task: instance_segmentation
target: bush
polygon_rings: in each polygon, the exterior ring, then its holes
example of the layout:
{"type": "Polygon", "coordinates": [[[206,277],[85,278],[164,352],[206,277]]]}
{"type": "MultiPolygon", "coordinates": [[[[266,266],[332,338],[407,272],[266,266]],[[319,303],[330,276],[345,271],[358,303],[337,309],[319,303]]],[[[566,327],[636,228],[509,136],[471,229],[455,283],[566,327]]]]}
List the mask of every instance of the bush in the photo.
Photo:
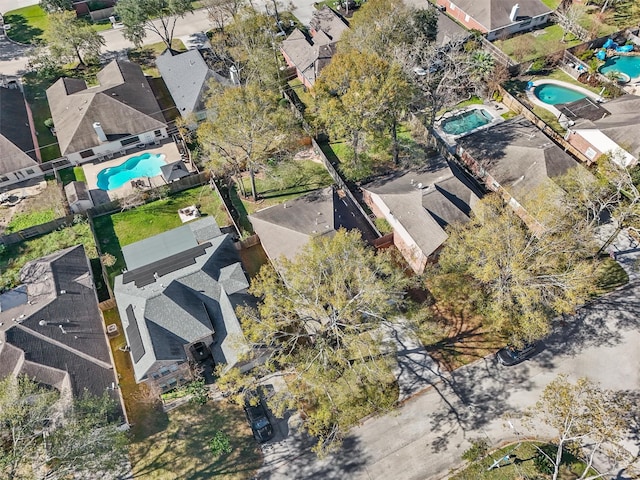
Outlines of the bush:
{"type": "Polygon", "coordinates": [[[546,60],[543,58],[539,58],[533,62],[529,68],[529,71],[534,72],[539,72],[543,71],[546,67],[546,60]]]}
{"type": "Polygon", "coordinates": [[[474,462],[481,459],[487,454],[489,445],[485,439],[474,439],[471,443],[471,447],[463,453],[462,458],[467,461],[474,462]]]}
{"type": "MultiPolygon", "coordinates": [[[[538,450],[536,455],[534,458],[534,464],[537,470],[542,474],[549,475],[554,472],[554,465],[543,453],[538,450]]],[[[555,460],[557,452],[557,446],[552,444],[545,444],[538,447],[549,457],[555,460]]],[[[571,454],[563,450],[560,464],[571,464],[571,454]]]]}
{"type": "Polygon", "coordinates": [[[199,379],[189,383],[185,388],[188,393],[193,396],[188,400],[192,403],[199,405],[203,405],[207,403],[208,399],[208,390],[205,384],[205,379],[199,379]]]}
{"type": "Polygon", "coordinates": [[[393,230],[391,226],[388,221],[384,218],[376,218],[374,222],[374,223],[376,227],[382,234],[391,233],[393,230]]]}
{"type": "Polygon", "coordinates": [[[48,118],[42,123],[48,128],[52,128],[54,126],[54,122],[53,122],[52,118],[48,118]]]}
{"type": "Polygon", "coordinates": [[[208,445],[213,455],[217,457],[223,454],[227,454],[231,453],[232,449],[230,443],[229,438],[224,432],[220,431],[216,431],[213,438],[209,441],[208,445]]]}

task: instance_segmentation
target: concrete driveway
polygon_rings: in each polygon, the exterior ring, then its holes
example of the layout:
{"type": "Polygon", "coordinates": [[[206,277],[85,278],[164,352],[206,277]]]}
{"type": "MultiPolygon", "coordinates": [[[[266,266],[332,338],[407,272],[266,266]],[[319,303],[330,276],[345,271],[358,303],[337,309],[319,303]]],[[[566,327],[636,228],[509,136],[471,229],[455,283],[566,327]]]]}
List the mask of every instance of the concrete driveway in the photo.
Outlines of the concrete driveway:
{"type": "MultiPolygon", "coordinates": [[[[405,403],[403,407],[389,415],[368,420],[354,430],[338,454],[319,461],[300,444],[297,451],[264,469],[258,478],[273,480],[317,478],[328,479],[441,479],[449,477],[449,470],[460,464],[462,454],[470,445],[470,439],[485,438],[494,447],[517,438],[518,433],[546,437],[552,433],[542,426],[535,432],[525,431],[517,419],[522,411],[535,403],[544,387],[560,373],[568,374],[573,380],[584,375],[607,388],[640,391],[640,285],[630,285],[580,310],[576,316],[568,319],[565,326],[546,340],[540,352],[529,361],[514,367],[500,367],[491,356],[450,374],[441,375],[429,390],[405,403]],[[507,419],[512,419],[515,431],[508,426],[507,419]]],[[[629,443],[629,449],[638,449],[638,437],[629,443]]],[[[623,473],[617,479],[627,478],[623,473]]]]}

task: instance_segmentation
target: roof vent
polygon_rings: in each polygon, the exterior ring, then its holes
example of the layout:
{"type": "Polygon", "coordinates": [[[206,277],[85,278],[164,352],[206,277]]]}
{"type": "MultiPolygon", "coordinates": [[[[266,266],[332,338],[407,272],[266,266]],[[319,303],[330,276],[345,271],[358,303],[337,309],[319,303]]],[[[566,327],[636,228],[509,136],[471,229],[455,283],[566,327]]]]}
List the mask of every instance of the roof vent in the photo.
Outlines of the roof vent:
{"type": "Polygon", "coordinates": [[[417,185],[417,186],[418,189],[422,189],[423,187],[423,185],[420,181],[417,185]]]}

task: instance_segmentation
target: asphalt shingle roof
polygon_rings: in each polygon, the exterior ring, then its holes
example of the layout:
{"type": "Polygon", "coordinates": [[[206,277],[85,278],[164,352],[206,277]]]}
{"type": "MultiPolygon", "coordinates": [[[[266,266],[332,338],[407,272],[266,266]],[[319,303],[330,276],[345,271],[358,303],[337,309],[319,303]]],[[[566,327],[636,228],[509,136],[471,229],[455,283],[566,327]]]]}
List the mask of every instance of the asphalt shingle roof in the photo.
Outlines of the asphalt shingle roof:
{"type": "Polygon", "coordinates": [[[539,0],[455,0],[454,4],[490,31],[512,24],[510,17],[511,10],[515,4],[519,5],[518,17],[533,17],[545,14],[552,11],[539,0]]]}

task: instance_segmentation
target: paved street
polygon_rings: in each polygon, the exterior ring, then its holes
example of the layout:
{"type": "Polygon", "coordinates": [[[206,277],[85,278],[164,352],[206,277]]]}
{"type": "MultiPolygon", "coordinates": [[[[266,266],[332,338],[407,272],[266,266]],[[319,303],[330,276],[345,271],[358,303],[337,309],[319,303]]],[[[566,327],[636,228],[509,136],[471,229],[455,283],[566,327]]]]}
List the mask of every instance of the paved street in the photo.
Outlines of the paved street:
{"type": "MultiPolygon", "coordinates": [[[[314,478],[331,479],[445,479],[450,469],[459,464],[461,456],[475,438],[488,438],[492,446],[517,438],[516,434],[548,435],[548,431],[531,432],[524,430],[516,419],[521,411],[535,402],[543,388],[560,373],[566,373],[573,379],[584,376],[601,383],[604,388],[640,390],[640,286],[629,286],[585,308],[569,321],[563,331],[553,335],[545,341],[542,350],[532,359],[516,367],[500,367],[489,357],[448,375],[443,375],[424,393],[410,400],[398,411],[386,416],[369,420],[354,430],[339,453],[323,461],[317,460],[312,454],[281,456],[278,462],[263,470],[258,478],[274,480],[314,478]],[[515,433],[507,424],[507,418],[514,418],[515,433]]],[[[291,438],[286,445],[289,452],[300,451],[295,444],[300,438],[291,438]]],[[[629,446],[637,451],[638,438],[629,446]]],[[[619,480],[628,478],[621,474],[619,480]]]]}

